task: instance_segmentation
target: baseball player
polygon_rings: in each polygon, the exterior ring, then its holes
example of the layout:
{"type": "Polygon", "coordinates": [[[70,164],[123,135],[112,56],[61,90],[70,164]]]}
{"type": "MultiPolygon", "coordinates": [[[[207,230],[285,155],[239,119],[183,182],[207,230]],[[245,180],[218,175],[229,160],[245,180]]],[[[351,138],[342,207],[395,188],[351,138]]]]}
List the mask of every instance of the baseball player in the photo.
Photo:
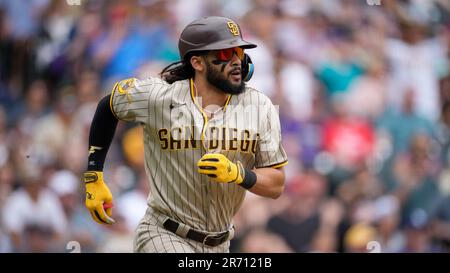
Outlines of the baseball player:
{"type": "Polygon", "coordinates": [[[179,49],[181,61],[168,66],[161,73],[160,77],[153,77],[143,80],[132,78],[116,83],[111,94],[103,98],[99,103],[90,128],[88,168],[84,175],[86,190],[86,205],[94,220],[102,224],[113,224],[112,211],[113,197],[105,182],[102,171],[106,155],[114,134],[118,120],[140,123],[144,129],[145,166],[150,185],[148,208],[136,231],[134,246],[135,252],[229,252],[229,243],[234,234],[232,219],[242,204],[246,191],[265,197],[278,198],[284,190],[284,175],[283,166],[287,164],[287,157],[282,146],[278,113],[269,98],[246,84],[253,71],[253,64],[244,50],[257,46],[243,40],[240,27],[233,20],[223,17],[205,17],[189,23],[179,37],[179,49]]]}

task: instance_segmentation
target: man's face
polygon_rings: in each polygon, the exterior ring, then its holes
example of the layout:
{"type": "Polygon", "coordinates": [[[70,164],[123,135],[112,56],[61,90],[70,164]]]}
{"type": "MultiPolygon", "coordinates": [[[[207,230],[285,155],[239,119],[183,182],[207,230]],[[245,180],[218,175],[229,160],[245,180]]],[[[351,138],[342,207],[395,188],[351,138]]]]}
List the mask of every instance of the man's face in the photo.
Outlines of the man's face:
{"type": "Polygon", "coordinates": [[[206,62],[206,78],[209,83],[219,89],[225,93],[230,94],[241,94],[244,90],[245,84],[242,78],[241,64],[241,60],[235,52],[233,53],[231,58],[228,61],[222,57],[224,56],[219,55],[219,51],[210,51],[206,56],[205,60],[206,62]]]}

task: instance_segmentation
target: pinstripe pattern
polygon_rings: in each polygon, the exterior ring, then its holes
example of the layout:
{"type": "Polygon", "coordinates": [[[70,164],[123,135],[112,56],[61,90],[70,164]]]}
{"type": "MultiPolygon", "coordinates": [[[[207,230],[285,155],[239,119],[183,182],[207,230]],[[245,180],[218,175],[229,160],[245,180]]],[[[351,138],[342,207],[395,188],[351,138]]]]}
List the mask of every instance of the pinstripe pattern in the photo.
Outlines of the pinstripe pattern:
{"type": "MultiPolygon", "coordinates": [[[[151,78],[144,80],[133,79],[121,81],[115,85],[110,103],[112,111],[120,120],[138,122],[144,126],[145,166],[150,185],[150,194],[148,200],[149,207],[163,215],[185,224],[192,228],[206,232],[223,232],[231,227],[233,217],[241,205],[245,195],[245,189],[235,184],[212,183],[208,177],[197,173],[196,163],[206,153],[222,153],[234,162],[240,161],[247,168],[274,166],[278,167],[287,163],[287,157],[281,145],[280,123],[276,109],[266,96],[250,87],[246,87],[246,92],[229,97],[229,104],[210,121],[198,107],[197,98],[192,97],[191,82],[186,80],[169,84],[158,78],[151,78]]],[[[184,240],[162,228],[160,219],[152,219],[148,212],[137,233],[138,251],[189,252],[193,249],[199,251],[197,243],[184,240]],[[149,242],[139,243],[146,238],[149,242]]],[[[227,251],[226,243],[213,249],[206,247],[204,251],[227,251]]]]}
{"type": "Polygon", "coordinates": [[[167,217],[149,208],[145,216],[141,221],[137,229],[134,244],[134,252],[157,253],[225,253],[229,252],[230,241],[226,242],[221,245],[214,247],[206,246],[201,243],[185,238],[183,238],[162,228],[162,225],[167,218],[167,217]]]}

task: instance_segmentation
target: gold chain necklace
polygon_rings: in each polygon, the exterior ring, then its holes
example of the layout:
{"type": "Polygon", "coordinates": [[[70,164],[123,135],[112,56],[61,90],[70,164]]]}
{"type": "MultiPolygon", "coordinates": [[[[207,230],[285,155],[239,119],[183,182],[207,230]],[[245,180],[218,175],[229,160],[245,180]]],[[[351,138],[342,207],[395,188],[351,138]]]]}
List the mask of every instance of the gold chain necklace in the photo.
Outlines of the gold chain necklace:
{"type": "MultiPolygon", "coordinates": [[[[217,113],[223,109],[223,106],[218,108],[218,109],[214,111],[210,111],[205,108],[201,105],[200,105],[203,111],[204,111],[210,115],[213,116],[217,113]]],[[[198,97],[197,88],[194,81],[193,82],[195,96],[196,98],[198,97]]]]}

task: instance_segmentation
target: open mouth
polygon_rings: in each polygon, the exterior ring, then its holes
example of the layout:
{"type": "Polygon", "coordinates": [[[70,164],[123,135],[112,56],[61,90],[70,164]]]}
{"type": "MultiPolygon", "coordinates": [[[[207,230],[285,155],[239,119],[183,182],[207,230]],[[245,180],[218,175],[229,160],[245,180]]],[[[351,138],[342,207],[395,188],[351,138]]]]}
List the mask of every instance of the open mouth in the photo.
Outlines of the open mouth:
{"type": "Polygon", "coordinates": [[[241,72],[238,68],[237,70],[235,70],[230,73],[232,78],[232,79],[237,81],[241,79],[241,72]]]}

